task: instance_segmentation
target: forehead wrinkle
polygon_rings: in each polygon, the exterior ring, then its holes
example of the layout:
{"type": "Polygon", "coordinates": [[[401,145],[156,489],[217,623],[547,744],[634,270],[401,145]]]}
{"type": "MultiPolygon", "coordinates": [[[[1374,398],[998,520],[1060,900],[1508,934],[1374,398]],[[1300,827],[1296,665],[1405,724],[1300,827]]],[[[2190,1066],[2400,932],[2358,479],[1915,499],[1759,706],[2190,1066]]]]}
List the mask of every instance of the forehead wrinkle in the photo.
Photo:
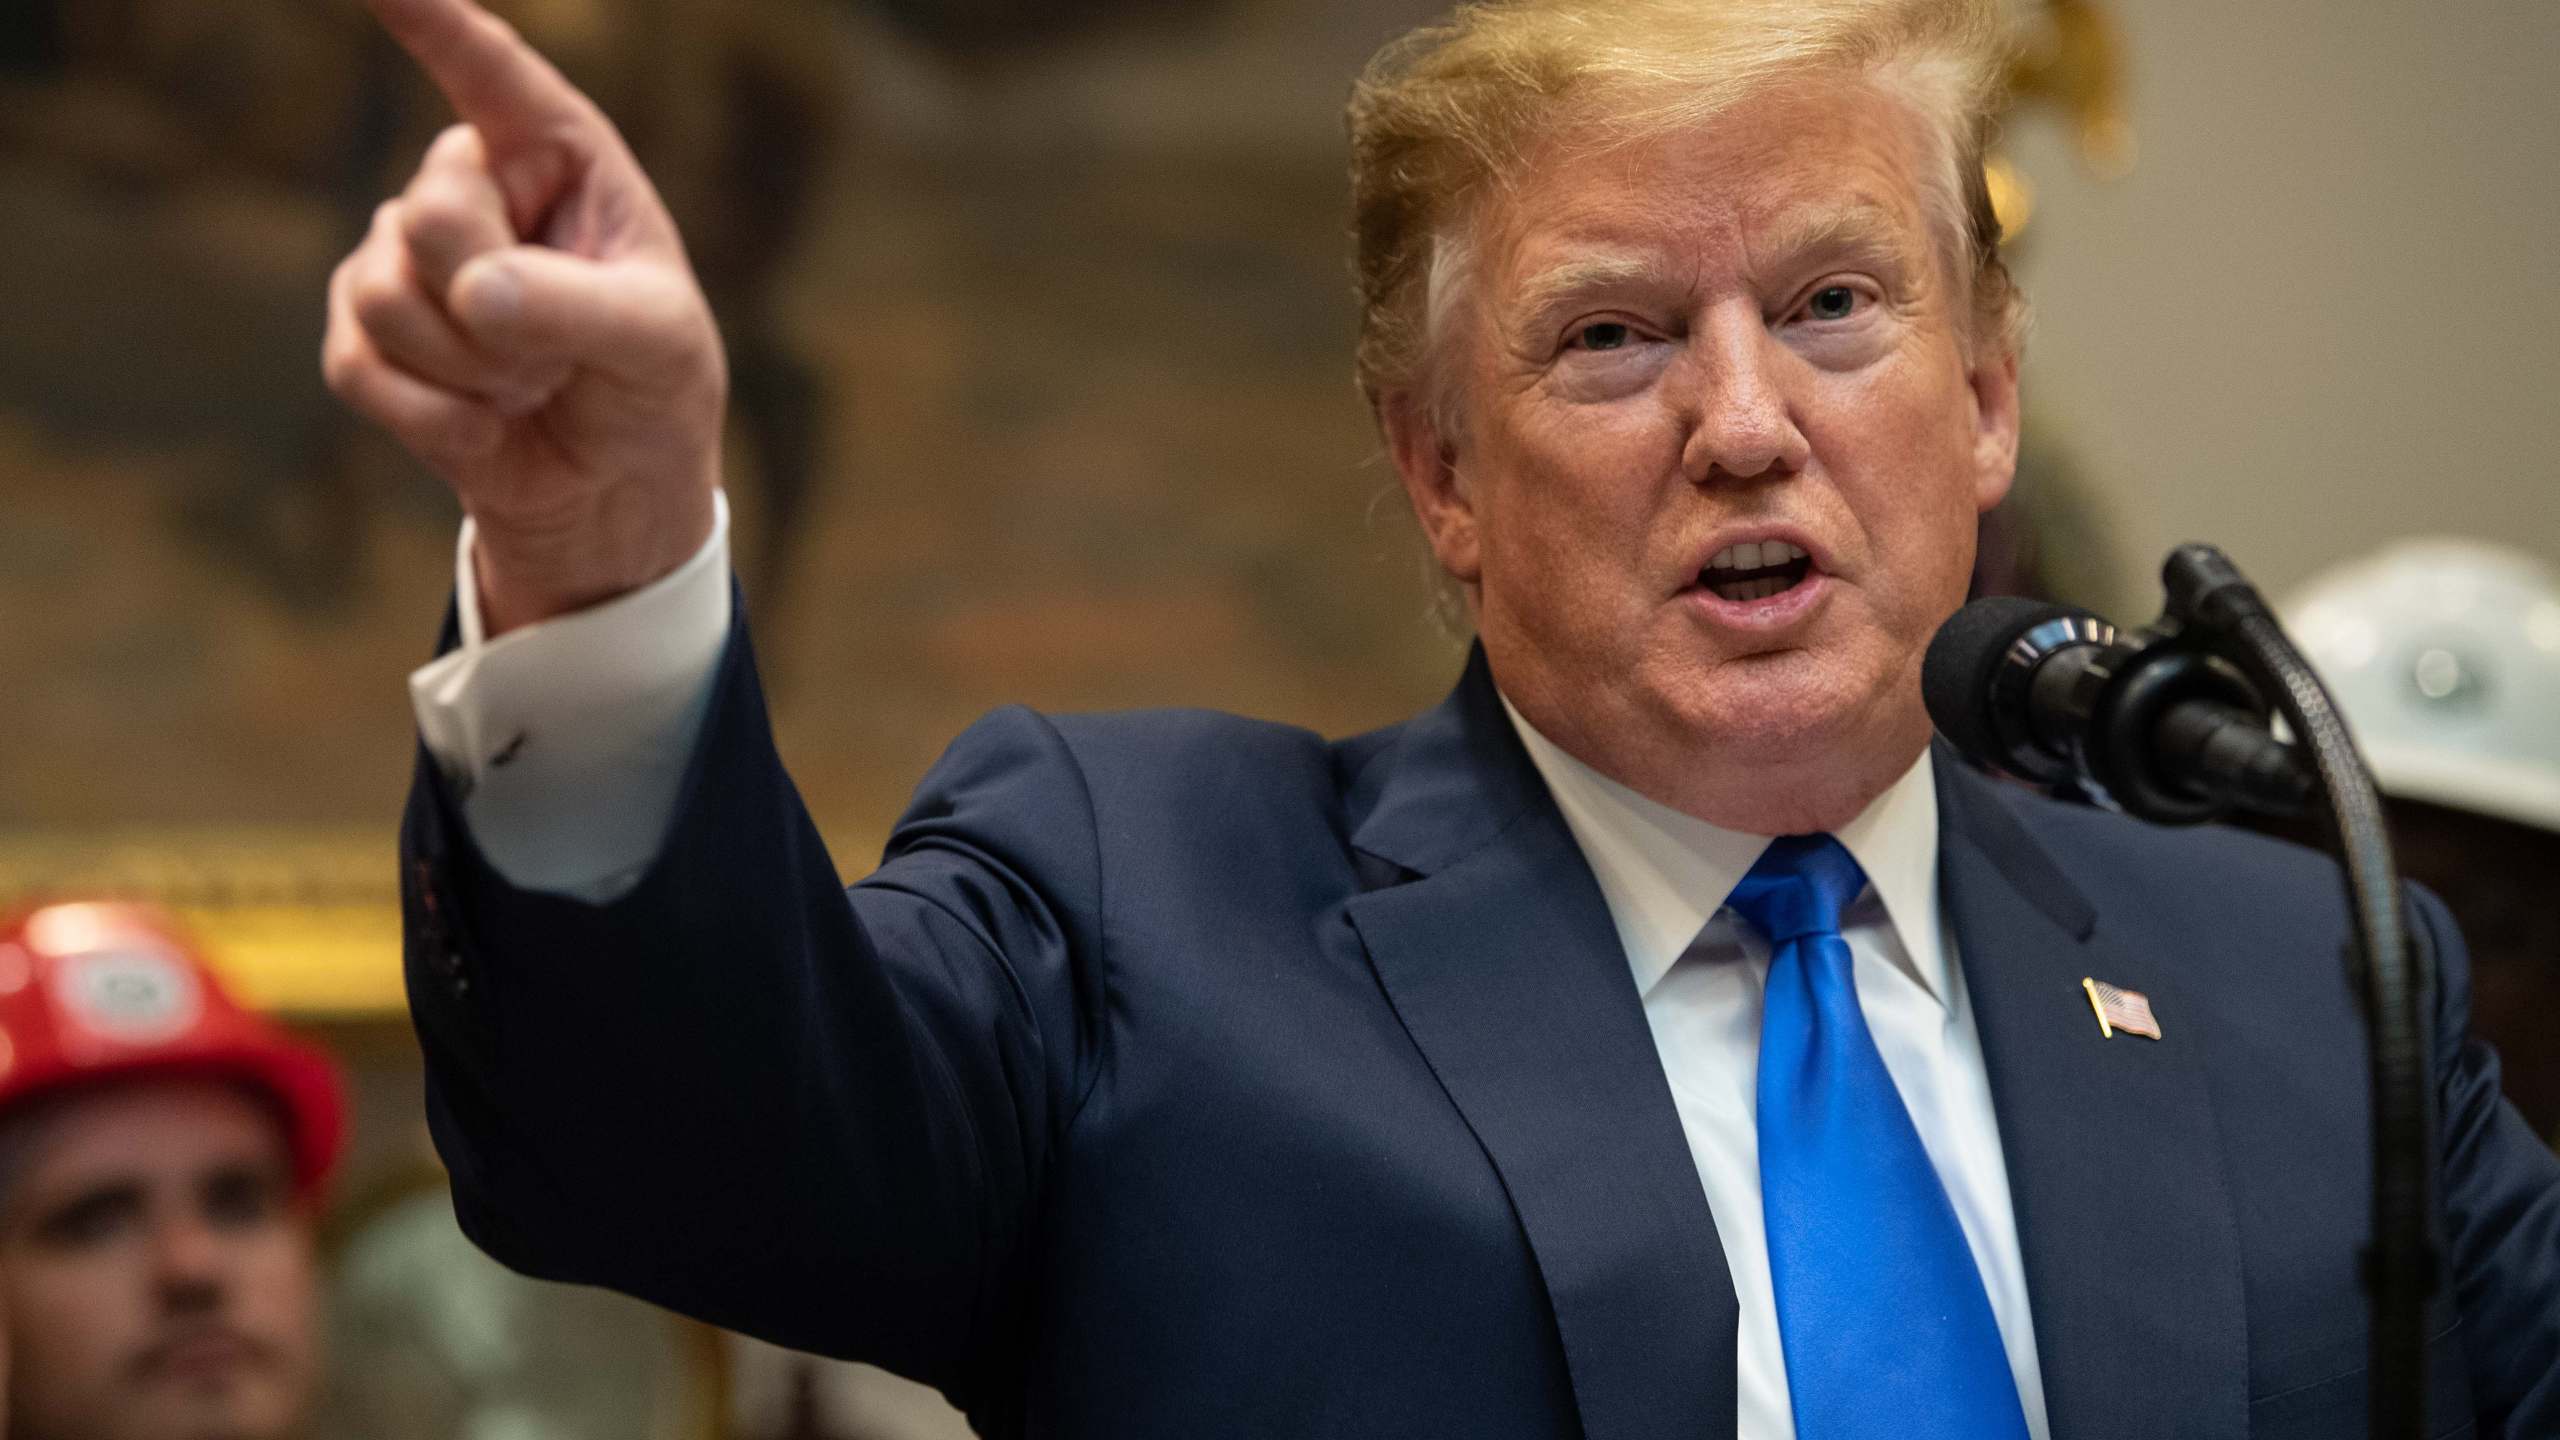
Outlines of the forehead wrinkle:
{"type": "Polygon", "coordinates": [[[1811,257],[1851,254],[1876,257],[1910,276],[1922,270],[1909,220],[1892,207],[1863,194],[1841,202],[1813,205],[1790,210],[1769,222],[1752,245],[1754,269],[1781,272],[1811,257]]]}

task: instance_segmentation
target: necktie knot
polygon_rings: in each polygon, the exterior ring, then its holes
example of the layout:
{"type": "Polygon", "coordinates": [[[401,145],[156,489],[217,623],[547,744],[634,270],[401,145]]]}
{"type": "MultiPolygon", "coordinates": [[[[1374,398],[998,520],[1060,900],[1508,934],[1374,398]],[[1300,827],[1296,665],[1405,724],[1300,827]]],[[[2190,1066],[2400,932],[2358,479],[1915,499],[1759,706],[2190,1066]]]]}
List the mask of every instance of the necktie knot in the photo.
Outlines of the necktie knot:
{"type": "Polygon", "coordinates": [[[1864,887],[1867,879],[1854,857],[1830,834],[1786,836],[1774,840],[1729,897],[1727,903],[1775,946],[1810,935],[1839,933],[1842,914],[1864,887]]]}

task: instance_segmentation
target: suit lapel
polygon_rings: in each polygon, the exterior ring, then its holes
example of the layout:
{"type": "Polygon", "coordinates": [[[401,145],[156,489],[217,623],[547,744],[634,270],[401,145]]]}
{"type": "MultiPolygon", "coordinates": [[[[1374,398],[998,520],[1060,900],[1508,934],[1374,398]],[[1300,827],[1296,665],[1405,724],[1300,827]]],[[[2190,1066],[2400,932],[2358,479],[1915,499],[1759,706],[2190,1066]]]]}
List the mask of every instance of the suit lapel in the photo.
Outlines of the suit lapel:
{"type": "Polygon", "coordinates": [[[1451,701],[1414,723],[1381,764],[1388,768],[1354,843],[1403,880],[1353,899],[1348,909],[1391,1005],[1499,1173],[1547,1286],[1585,1433],[1592,1440],[1734,1434],[1737,1307],[1713,1223],[1625,958],[1596,882],[1501,711],[1479,651],[1451,701]]]}
{"type": "Polygon", "coordinates": [[[2176,988],[2166,958],[2113,948],[2096,912],[1985,780],[1942,751],[1938,768],[1942,815],[1941,875],[1992,1088],[2015,1211],[2052,1434],[2072,1440],[2241,1434],[2247,1429],[2247,1345],[2239,1243],[2194,1027],[2181,1027],[2179,1017],[2203,1012],[2176,988]],[[2086,976],[2145,992],[2153,1001],[2165,1038],[2103,1037],[2080,980],[2086,976]]]}

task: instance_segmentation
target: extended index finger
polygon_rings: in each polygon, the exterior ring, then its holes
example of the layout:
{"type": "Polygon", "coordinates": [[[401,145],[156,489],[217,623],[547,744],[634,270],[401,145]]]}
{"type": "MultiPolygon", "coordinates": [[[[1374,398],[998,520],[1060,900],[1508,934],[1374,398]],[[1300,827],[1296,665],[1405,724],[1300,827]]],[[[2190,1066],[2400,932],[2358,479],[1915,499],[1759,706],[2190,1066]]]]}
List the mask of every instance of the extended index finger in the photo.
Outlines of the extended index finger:
{"type": "Polygon", "coordinates": [[[423,69],[462,119],[476,127],[500,163],[511,149],[557,140],[563,123],[586,123],[592,110],[583,96],[511,27],[470,0],[366,0],[376,17],[423,69]]]}

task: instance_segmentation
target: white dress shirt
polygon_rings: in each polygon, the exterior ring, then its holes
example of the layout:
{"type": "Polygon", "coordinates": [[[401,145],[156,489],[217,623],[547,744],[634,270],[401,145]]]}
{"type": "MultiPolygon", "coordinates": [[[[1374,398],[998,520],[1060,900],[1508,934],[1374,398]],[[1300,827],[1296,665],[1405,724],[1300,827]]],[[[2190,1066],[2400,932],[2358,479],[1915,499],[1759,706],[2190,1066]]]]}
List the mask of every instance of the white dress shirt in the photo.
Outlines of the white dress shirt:
{"type": "MultiPolygon", "coordinates": [[[[488,640],[481,625],[468,522],[456,549],[459,646],[411,675],[412,703],[428,750],[460,794],[463,816],[487,861],[514,885],[607,904],[636,885],[671,821],[730,625],[727,504],[722,496],[711,537],[674,573],[625,597],[488,640]]],[[[1597,878],[1634,974],[1739,1300],[1739,1440],[1792,1440],[1794,1434],[1768,1262],[1757,1166],[1756,1069],[1768,946],[1721,906],[1768,840],[1721,830],[1650,801],[1565,754],[1513,712],[1510,716],[1597,878]]],[[[1838,835],[1873,883],[1843,919],[1862,1008],[1887,1066],[1945,1185],[1984,1279],[2034,1440],[2050,1440],[2006,1172],[1974,1022],[1938,907],[1936,797],[1927,756],[1838,835]]]]}

